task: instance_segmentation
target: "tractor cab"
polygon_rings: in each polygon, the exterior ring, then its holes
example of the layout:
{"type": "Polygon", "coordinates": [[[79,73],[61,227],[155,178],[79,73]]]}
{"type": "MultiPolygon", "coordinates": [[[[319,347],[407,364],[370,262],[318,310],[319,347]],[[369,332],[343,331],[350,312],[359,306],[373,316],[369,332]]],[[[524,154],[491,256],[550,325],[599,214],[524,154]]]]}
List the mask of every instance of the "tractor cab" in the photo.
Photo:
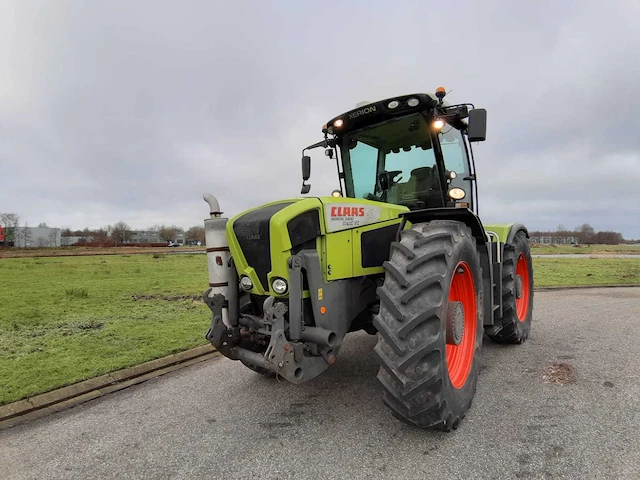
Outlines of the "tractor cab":
{"type": "MultiPolygon", "coordinates": [[[[475,170],[470,142],[484,140],[486,127],[486,110],[469,110],[468,105],[449,105],[444,102],[445,89],[439,88],[434,97],[428,94],[407,95],[364,104],[329,121],[324,127],[325,141],[307,148],[325,146],[329,157],[336,157],[340,188],[333,195],[365,199],[407,206],[411,210],[444,207],[465,207],[475,212],[476,204],[475,170]]],[[[305,175],[305,163],[309,164],[309,157],[303,157],[303,179],[305,175]]],[[[303,193],[308,192],[307,185],[303,185],[303,193]]]]}

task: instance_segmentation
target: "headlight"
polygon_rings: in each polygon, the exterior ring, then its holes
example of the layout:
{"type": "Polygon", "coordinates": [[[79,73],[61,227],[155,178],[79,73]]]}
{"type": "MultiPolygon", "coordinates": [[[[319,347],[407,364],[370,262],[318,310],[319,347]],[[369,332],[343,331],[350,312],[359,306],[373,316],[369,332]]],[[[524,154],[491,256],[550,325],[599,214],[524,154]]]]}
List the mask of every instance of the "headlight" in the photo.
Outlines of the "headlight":
{"type": "Polygon", "coordinates": [[[251,279],[247,276],[242,276],[240,280],[240,284],[241,288],[245,291],[249,291],[253,288],[253,284],[251,279]]]}
{"type": "Polygon", "coordinates": [[[464,198],[466,194],[464,190],[460,188],[456,187],[452,188],[448,191],[448,196],[452,199],[456,200],[460,200],[464,198]]]}
{"type": "Polygon", "coordinates": [[[439,130],[443,128],[445,123],[443,120],[438,118],[433,121],[433,124],[432,124],[435,129],[439,130]]]}
{"type": "Polygon", "coordinates": [[[337,198],[342,196],[341,191],[337,189],[332,191],[331,196],[337,198]]]}
{"type": "Polygon", "coordinates": [[[390,109],[394,109],[398,107],[399,106],[399,102],[396,100],[392,100],[394,101],[389,102],[388,107],[390,109]]]}
{"type": "Polygon", "coordinates": [[[288,286],[287,282],[283,279],[279,278],[277,278],[273,280],[272,285],[274,292],[281,295],[287,292],[288,286]]]}
{"type": "Polygon", "coordinates": [[[418,105],[419,103],[419,99],[415,98],[411,98],[407,101],[407,105],[410,107],[414,107],[418,105]]]}
{"type": "Polygon", "coordinates": [[[333,125],[335,128],[339,128],[343,126],[344,122],[342,119],[337,119],[333,124],[333,125]]]}

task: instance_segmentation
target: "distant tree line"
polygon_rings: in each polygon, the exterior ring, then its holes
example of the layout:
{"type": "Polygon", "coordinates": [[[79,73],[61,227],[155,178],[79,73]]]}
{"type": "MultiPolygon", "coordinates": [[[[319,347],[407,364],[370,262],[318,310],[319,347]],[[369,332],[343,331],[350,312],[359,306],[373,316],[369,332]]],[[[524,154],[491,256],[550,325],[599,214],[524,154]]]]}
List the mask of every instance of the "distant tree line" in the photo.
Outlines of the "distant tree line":
{"type": "MultiPolygon", "coordinates": [[[[95,230],[87,228],[80,230],[63,229],[61,233],[62,237],[79,237],[81,243],[89,242],[105,246],[123,244],[128,242],[133,238],[135,231],[126,223],[121,221],[113,225],[108,225],[95,230]]],[[[182,228],[175,225],[155,225],[142,231],[151,232],[155,232],[159,238],[166,243],[173,242],[184,234],[184,238],[187,243],[205,243],[205,235],[203,226],[194,226],[184,231],[182,228]]]]}
{"type": "MultiPolygon", "coordinates": [[[[61,229],[62,245],[70,245],[70,241],[65,242],[63,238],[78,237],[73,242],[78,242],[82,244],[90,244],[100,246],[116,246],[130,243],[136,232],[125,221],[119,221],[112,225],[108,225],[95,229],[86,228],[73,230],[69,228],[61,229]]],[[[0,225],[5,239],[1,241],[0,246],[26,246],[32,244],[31,233],[28,224],[19,225],[20,219],[18,214],[0,212],[0,225]]],[[[205,243],[205,235],[203,226],[193,226],[185,231],[176,225],[155,225],[141,231],[148,232],[155,232],[158,239],[154,242],[163,241],[168,243],[184,238],[185,242],[190,244],[205,243]]],[[[47,239],[39,238],[36,247],[55,246],[55,232],[52,232],[47,239]]],[[[38,228],[49,228],[46,223],[42,222],[38,224],[38,228]]]]}
{"type": "Polygon", "coordinates": [[[617,245],[625,242],[622,234],[618,232],[608,231],[596,231],[590,224],[586,223],[576,227],[574,230],[570,230],[563,225],[559,225],[555,231],[537,231],[529,232],[531,237],[540,237],[544,236],[555,237],[567,237],[572,236],[577,237],[580,244],[600,244],[617,245]]]}
{"type": "Polygon", "coordinates": [[[186,240],[189,242],[201,242],[204,246],[205,242],[205,232],[204,227],[200,226],[193,226],[187,230],[186,235],[186,240]]]}

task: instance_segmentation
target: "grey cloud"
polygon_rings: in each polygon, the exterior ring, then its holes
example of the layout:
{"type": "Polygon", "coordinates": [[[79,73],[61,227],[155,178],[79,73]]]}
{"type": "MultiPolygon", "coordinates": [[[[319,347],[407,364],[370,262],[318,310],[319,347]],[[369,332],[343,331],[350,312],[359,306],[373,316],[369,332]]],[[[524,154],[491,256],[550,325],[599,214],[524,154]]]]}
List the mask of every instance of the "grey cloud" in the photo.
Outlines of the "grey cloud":
{"type": "MultiPolygon", "coordinates": [[[[217,194],[229,215],[271,199],[298,195],[300,149],[318,140],[322,123],[364,99],[374,100],[412,91],[432,91],[441,83],[451,90],[451,101],[470,101],[489,110],[489,140],[476,148],[483,220],[522,220],[534,229],[591,222],[595,228],[620,230],[628,237],[640,238],[640,210],[639,181],[640,69],[637,52],[640,35],[631,22],[640,12],[632,3],[540,2],[526,8],[513,2],[469,2],[425,5],[419,2],[330,2],[314,6],[300,2],[20,2],[2,1],[0,27],[0,210],[16,211],[31,224],[41,222],[72,227],[97,226],[122,220],[140,228],[156,223],[198,224],[207,210],[199,195],[205,190],[217,194]]],[[[335,166],[319,152],[314,152],[312,194],[329,193],[336,185],[335,166]]]]}

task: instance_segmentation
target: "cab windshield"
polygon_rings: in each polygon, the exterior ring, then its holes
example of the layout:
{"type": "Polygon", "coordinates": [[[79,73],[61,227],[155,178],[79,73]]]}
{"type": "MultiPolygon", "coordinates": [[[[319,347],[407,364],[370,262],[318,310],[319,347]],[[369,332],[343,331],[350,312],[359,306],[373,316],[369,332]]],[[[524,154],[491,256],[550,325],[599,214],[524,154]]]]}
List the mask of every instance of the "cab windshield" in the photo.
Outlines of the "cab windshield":
{"type": "Polygon", "coordinates": [[[421,113],[395,119],[356,131],[343,137],[341,148],[343,161],[347,196],[404,205],[411,209],[444,206],[440,180],[428,124],[421,113]]]}

